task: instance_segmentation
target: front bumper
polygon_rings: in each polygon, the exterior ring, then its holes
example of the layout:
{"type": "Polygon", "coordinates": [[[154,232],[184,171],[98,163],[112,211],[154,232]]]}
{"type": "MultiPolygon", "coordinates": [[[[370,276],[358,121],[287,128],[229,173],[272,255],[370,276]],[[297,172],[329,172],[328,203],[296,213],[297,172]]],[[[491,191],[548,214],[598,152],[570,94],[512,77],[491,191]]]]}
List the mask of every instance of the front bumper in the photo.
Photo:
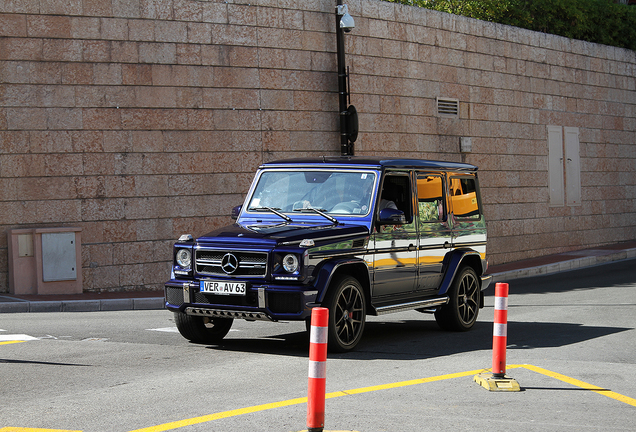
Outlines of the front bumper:
{"type": "Polygon", "coordinates": [[[493,278],[493,276],[488,274],[485,274],[481,276],[481,289],[482,291],[487,289],[490,285],[491,282],[493,278]]]}
{"type": "Polygon", "coordinates": [[[317,296],[317,290],[308,290],[297,287],[269,285],[258,285],[254,284],[248,288],[246,295],[242,296],[212,295],[200,293],[198,281],[187,281],[171,280],[165,284],[166,307],[170,310],[198,316],[222,317],[251,320],[282,321],[303,320],[309,317],[317,296]]]}
{"type": "Polygon", "coordinates": [[[211,317],[216,318],[221,318],[244,319],[250,321],[260,320],[263,321],[276,321],[271,316],[264,312],[254,312],[236,311],[221,309],[194,307],[185,307],[184,311],[187,315],[211,317]]]}

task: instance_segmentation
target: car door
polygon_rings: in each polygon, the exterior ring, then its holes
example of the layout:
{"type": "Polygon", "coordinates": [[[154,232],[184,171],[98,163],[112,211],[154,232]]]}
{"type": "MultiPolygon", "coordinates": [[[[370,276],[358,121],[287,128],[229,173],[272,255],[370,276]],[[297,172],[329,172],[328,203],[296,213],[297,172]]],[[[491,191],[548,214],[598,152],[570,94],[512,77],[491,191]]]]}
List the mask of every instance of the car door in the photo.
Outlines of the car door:
{"type": "Polygon", "coordinates": [[[428,292],[434,293],[440,286],[443,275],[443,261],[445,256],[450,250],[452,242],[451,230],[447,216],[446,190],[446,179],[443,173],[427,172],[416,172],[417,222],[419,241],[417,264],[418,269],[417,286],[418,293],[426,294],[428,292]]]}
{"type": "Polygon", "coordinates": [[[376,222],[382,207],[395,208],[404,212],[406,224],[382,225],[376,224],[373,236],[374,246],[374,261],[373,268],[374,280],[372,298],[387,297],[411,294],[415,290],[417,269],[417,247],[418,241],[413,202],[413,190],[411,183],[410,171],[387,172],[384,177],[380,197],[376,206],[376,222]]]}

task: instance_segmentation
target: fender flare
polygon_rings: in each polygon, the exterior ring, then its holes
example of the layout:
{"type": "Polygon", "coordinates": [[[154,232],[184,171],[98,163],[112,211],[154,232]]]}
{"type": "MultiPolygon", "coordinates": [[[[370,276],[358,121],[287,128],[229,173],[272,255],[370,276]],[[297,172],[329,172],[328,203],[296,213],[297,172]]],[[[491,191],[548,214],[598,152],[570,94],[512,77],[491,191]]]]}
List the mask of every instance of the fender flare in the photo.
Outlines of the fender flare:
{"type": "MultiPolygon", "coordinates": [[[[445,265],[446,270],[445,270],[443,279],[438,294],[443,295],[447,293],[450,286],[454,279],[457,272],[466,260],[469,258],[471,259],[475,257],[481,262],[481,257],[479,253],[473,250],[467,249],[456,249],[447,255],[445,265]]],[[[483,272],[473,266],[478,276],[481,276],[483,272]]]]}
{"type": "Polygon", "coordinates": [[[365,268],[367,280],[360,280],[361,285],[369,287],[370,279],[368,264],[363,259],[357,258],[345,258],[341,259],[329,260],[320,267],[314,285],[318,292],[316,299],[316,303],[321,303],[324,299],[326,293],[335,273],[336,273],[343,267],[353,265],[359,267],[363,266],[365,268]]]}

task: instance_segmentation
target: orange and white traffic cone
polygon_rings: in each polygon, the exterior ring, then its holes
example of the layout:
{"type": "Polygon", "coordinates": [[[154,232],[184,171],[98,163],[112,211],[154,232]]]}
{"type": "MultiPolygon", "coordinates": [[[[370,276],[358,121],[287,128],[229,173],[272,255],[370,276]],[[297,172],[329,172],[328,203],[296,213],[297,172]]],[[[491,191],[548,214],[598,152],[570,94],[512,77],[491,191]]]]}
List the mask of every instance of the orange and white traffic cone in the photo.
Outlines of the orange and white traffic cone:
{"type": "Polygon", "coordinates": [[[322,432],[324,427],[326,376],[327,344],[328,334],[328,325],[329,309],[318,307],[312,309],[310,335],[309,367],[308,374],[308,393],[307,416],[307,424],[308,432],[322,432]]]}
{"type": "Polygon", "coordinates": [[[509,285],[506,283],[497,283],[495,286],[495,301],[494,316],[493,339],[492,373],[482,373],[475,376],[474,381],[490,391],[520,391],[520,386],[516,380],[505,375],[506,371],[507,324],[507,318],[509,285]]]}

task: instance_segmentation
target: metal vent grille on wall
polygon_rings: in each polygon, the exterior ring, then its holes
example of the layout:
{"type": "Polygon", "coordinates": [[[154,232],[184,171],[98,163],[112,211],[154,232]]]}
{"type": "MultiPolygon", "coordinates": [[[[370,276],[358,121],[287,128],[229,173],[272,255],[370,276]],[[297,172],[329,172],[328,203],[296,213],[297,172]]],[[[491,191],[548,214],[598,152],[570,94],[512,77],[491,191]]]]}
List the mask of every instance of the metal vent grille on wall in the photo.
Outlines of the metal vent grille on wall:
{"type": "Polygon", "coordinates": [[[437,109],[438,115],[442,116],[453,117],[459,117],[459,99],[443,98],[436,98],[437,104],[437,109]]]}

